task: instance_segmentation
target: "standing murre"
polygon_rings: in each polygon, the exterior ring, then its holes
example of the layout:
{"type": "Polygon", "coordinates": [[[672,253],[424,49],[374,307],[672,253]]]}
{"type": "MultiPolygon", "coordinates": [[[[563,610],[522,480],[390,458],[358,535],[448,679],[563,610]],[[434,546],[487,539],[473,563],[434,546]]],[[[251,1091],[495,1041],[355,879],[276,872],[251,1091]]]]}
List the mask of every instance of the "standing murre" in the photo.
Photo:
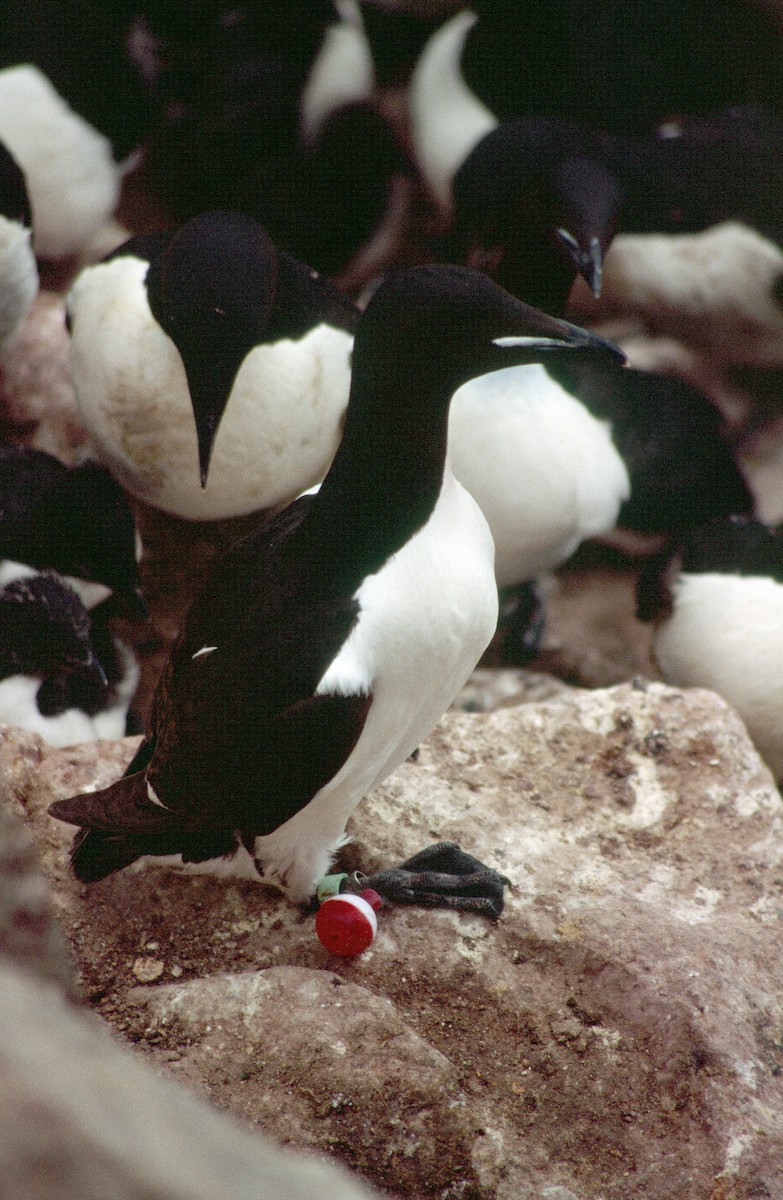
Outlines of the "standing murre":
{"type": "Polygon", "coordinates": [[[358,313],[351,301],[308,267],[275,248],[265,230],[254,219],[237,213],[213,212],[191,219],[179,231],[132,238],[104,261],[81,272],[70,290],[66,307],[72,335],[71,366],[80,409],[96,453],[128,490],[149,504],[190,520],[223,519],[286,503],[323,476],[337,447],[350,384],[350,354],[358,313]]]}
{"type": "Polygon", "coordinates": [[[128,708],[139,679],[139,667],[127,646],[107,635],[103,637],[104,665],[94,642],[90,615],[72,589],[59,576],[48,572],[17,579],[0,588],[0,722],[36,732],[52,745],[63,746],[85,741],[118,738],[125,734],[128,708]]]}
{"type": "Polygon", "coordinates": [[[391,274],[370,300],[357,332],[350,400],[342,443],[319,493],[300,499],[258,533],[234,546],[219,562],[194,603],[159,684],[146,737],[123,778],[105,790],[54,803],[51,815],[82,827],[73,845],[72,864],[80,880],[96,880],[148,854],[198,864],[218,859],[218,866],[278,885],[295,902],[307,900],[346,837],[346,822],[361,798],[404,761],[436,723],[483,653],[496,628],[497,604],[491,534],[477,505],[453,476],[446,456],[450,397],[464,380],[508,362],[530,362],[549,355],[619,356],[610,342],[528,308],[473,269],[441,266],[415,268],[391,274]]]}
{"type": "Polygon", "coordinates": [[[720,694],[741,716],[753,741],[778,782],[783,780],[783,531],[743,515],[713,520],[673,543],[646,565],[637,584],[637,616],[654,624],[652,656],[666,682],[675,686],[708,688],[720,694]]]}

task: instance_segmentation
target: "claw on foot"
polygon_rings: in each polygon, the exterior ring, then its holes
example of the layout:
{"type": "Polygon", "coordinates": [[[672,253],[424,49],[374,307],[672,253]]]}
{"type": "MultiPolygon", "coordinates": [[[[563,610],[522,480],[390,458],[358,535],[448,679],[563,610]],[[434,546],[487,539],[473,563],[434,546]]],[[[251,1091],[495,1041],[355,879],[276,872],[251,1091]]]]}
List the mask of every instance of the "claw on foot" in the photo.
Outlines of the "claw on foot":
{"type": "Polygon", "coordinates": [[[504,888],[511,885],[509,879],[462,850],[456,843],[443,841],[420,851],[397,867],[368,876],[356,871],[345,884],[351,892],[371,887],[389,903],[414,904],[429,907],[445,907],[458,910],[476,912],[494,919],[500,918],[504,905],[504,888]]]}

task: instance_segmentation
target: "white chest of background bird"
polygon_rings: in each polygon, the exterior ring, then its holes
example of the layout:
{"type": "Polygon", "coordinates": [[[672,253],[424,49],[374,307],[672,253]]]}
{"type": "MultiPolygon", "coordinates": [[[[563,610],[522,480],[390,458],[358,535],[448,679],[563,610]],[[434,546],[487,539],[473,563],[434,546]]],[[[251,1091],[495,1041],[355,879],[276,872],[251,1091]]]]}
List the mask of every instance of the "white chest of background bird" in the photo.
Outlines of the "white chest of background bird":
{"type": "Polygon", "coordinates": [[[130,492],[150,504],[192,521],[236,516],[286,503],[323,477],[338,446],[350,384],[353,306],[301,264],[276,254],[263,229],[250,219],[231,214],[208,214],[189,223],[178,235],[155,235],[160,245],[148,251],[146,239],[135,239],[106,261],[83,270],[67,297],[71,333],[71,368],[81,413],[96,453],[130,492]],[[184,241],[188,251],[184,263],[175,258],[184,241]],[[245,276],[236,271],[234,257],[242,260],[245,276]]]}

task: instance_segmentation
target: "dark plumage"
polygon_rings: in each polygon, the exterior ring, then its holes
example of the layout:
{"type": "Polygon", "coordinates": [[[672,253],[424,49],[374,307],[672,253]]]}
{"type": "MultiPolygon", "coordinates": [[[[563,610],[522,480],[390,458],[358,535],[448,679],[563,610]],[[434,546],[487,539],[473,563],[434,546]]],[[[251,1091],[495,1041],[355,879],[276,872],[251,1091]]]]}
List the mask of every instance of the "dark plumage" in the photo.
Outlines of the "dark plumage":
{"type": "Polygon", "coordinates": [[[783,93],[779,66],[783,37],[779,20],[742,0],[716,0],[707,8],[697,0],[556,0],[541,6],[528,0],[476,0],[472,6],[480,18],[468,38],[463,57],[463,73],[468,84],[501,121],[526,113],[551,115],[622,135],[645,135],[670,116],[710,112],[729,105],[763,102],[782,107],[783,93]]]}
{"type": "MultiPolygon", "coordinates": [[[[136,534],[133,516],[120,486],[104,468],[89,460],[71,469],[45,452],[28,447],[0,446],[0,558],[35,569],[53,571],[85,584],[84,595],[88,605],[106,597],[109,592],[116,592],[132,616],[141,616],[145,611],[140,589],[136,553],[136,534]]],[[[7,562],[0,573],[14,570],[7,562]]]]}
{"type": "Polygon", "coordinates": [[[32,224],[32,216],[29,198],[23,172],[9,150],[0,141],[0,215],[25,226],[29,229],[32,224]]]}
{"type": "Polygon", "coordinates": [[[626,367],[622,371],[604,370],[598,365],[554,367],[552,374],[596,416],[611,423],[612,439],[626,465],[632,490],[629,498],[620,505],[617,526],[638,533],[674,534],[704,523],[714,517],[751,513],[755,502],[724,431],[722,416],[709,398],[680,379],[626,367]]]}
{"type": "Polygon", "coordinates": [[[571,129],[543,119],[502,125],[482,139],[461,166],[454,180],[454,222],[447,246],[456,261],[465,261],[486,270],[512,293],[551,313],[564,312],[576,274],[581,274],[596,295],[600,294],[603,258],[613,238],[627,195],[619,179],[599,156],[596,138],[576,136],[571,129]]]}
{"type": "Polygon", "coordinates": [[[104,638],[112,677],[110,682],[96,649],[90,615],[77,596],[59,576],[48,572],[17,580],[0,589],[0,721],[36,732],[52,744],[62,745],[103,737],[119,737],[124,733],[127,709],[138,678],[138,670],[129,650],[104,638]]]}

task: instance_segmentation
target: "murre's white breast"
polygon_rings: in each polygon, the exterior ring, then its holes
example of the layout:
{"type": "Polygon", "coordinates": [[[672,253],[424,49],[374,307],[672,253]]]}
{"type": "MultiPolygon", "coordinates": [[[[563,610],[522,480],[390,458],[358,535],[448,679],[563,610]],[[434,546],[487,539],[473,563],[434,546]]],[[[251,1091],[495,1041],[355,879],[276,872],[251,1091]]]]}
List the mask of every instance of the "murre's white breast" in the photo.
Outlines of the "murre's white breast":
{"type": "Polygon", "coordinates": [[[39,281],[35,258],[32,250],[30,230],[18,223],[0,215],[0,356],[11,346],[37,294],[39,281]]]}
{"type": "Polygon", "coordinates": [[[676,686],[709,688],[721,695],[741,716],[753,741],[777,780],[783,779],[783,586],[764,576],[731,576],[715,573],[683,574],[674,585],[674,609],[670,618],[662,623],[654,635],[654,657],[666,681],[676,686]]]}
{"type": "Polygon", "coordinates": [[[452,182],[456,172],[479,141],[498,125],[497,118],[469,88],[462,77],[460,63],[465,40],[477,18],[473,12],[462,10],[445,22],[428,40],[412,73],[409,88],[409,105],[414,153],[420,169],[444,210],[450,211],[452,204],[452,182]]]}
{"type": "Polygon", "coordinates": [[[547,572],[566,559],[582,540],[605,532],[614,527],[621,502],[631,493],[626,468],[612,441],[609,426],[591,415],[585,407],[561,388],[538,363],[510,368],[479,377],[462,386],[452,398],[449,421],[449,450],[454,473],[477,501],[489,524],[496,545],[496,576],[499,587],[511,586],[547,572]]]}
{"type": "Polygon", "coordinates": [[[246,357],[238,373],[215,440],[206,489],[201,487],[195,425],[184,367],[176,346],[151,315],[144,285],[148,263],[133,257],[121,257],[83,271],[70,290],[69,307],[73,317],[71,365],[80,410],[96,453],[128,490],[144,501],[189,520],[222,519],[286,503],[324,476],[338,445],[349,391],[352,338],[347,332],[321,323],[299,339],[256,346],[246,357]]]}
{"type": "Polygon", "coordinates": [[[113,159],[111,144],[103,135],[71,109],[40,70],[29,64],[0,69],[0,136],[23,171],[32,209],[35,251],[38,257],[55,259],[84,252],[115,210],[120,190],[120,169],[113,159]]]}

